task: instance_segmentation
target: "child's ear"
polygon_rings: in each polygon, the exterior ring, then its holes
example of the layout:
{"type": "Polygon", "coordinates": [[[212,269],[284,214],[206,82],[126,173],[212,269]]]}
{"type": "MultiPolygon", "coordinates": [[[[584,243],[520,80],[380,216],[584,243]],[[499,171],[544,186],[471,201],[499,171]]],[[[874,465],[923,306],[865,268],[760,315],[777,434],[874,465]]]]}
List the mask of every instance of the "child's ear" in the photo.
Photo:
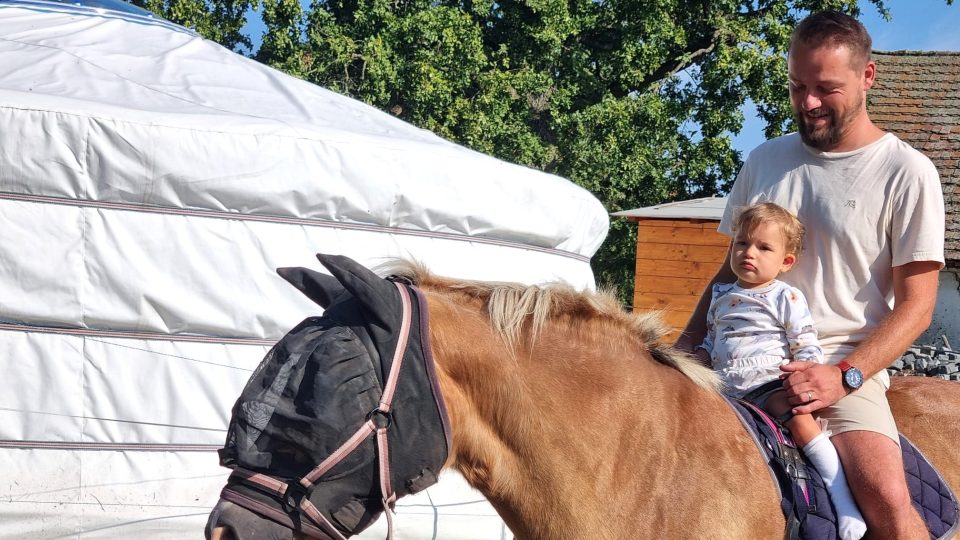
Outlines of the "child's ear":
{"type": "Polygon", "coordinates": [[[787,253],[784,258],[782,265],[782,271],[786,271],[792,268],[795,263],[797,259],[796,255],[792,253],[787,253]]]}

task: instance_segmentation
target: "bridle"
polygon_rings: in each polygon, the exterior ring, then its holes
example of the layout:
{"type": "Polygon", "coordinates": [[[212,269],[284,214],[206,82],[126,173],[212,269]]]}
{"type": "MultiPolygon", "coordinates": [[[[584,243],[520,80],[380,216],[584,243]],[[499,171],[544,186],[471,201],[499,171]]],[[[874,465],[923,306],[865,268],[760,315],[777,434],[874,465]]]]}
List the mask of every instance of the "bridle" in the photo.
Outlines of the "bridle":
{"type": "MultiPolygon", "coordinates": [[[[345,442],[318,465],[297,481],[288,483],[268,475],[240,467],[235,468],[230,480],[246,483],[278,498],[287,512],[298,510],[313,523],[299,522],[300,531],[316,536],[327,535],[337,540],[346,540],[345,536],[335,527],[311,501],[309,495],[323,476],[352,453],[371,436],[375,437],[381,501],[388,523],[387,540],[393,540],[393,520],[392,513],[397,497],[391,480],[390,455],[388,432],[393,422],[392,407],[401,368],[409,339],[412,321],[411,294],[406,285],[397,282],[393,282],[400,294],[402,309],[401,324],[391,366],[378,405],[366,414],[366,420],[345,442]]],[[[293,524],[289,514],[232,490],[228,484],[221,493],[221,498],[244,507],[281,523],[293,524]]],[[[421,318],[426,317],[425,312],[421,309],[421,318]]]]}

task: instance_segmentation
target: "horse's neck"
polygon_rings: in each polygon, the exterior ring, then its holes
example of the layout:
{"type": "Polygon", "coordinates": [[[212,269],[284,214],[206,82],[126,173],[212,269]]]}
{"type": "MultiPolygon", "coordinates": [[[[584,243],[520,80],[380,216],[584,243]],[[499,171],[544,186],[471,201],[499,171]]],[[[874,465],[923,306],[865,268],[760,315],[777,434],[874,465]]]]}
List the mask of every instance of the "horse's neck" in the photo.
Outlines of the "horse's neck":
{"type": "MultiPolygon", "coordinates": [[[[738,428],[733,422],[721,422],[703,412],[725,407],[717,394],[701,388],[674,369],[653,361],[637,341],[591,334],[589,329],[546,330],[534,346],[513,353],[470,318],[458,320],[455,327],[470,342],[457,345],[450,335],[437,340],[437,359],[443,378],[443,391],[454,419],[455,467],[494,504],[518,538],[598,538],[629,537],[611,531],[610,524],[618,520],[636,532],[657,522],[656,513],[663,511],[648,499],[659,488],[693,486],[703,481],[700,469],[717,471],[716,457],[709,449],[726,445],[738,428]]],[[[750,440],[741,438],[736,447],[719,449],[726,456],[741,456],[752,449],[750,440]]]]}

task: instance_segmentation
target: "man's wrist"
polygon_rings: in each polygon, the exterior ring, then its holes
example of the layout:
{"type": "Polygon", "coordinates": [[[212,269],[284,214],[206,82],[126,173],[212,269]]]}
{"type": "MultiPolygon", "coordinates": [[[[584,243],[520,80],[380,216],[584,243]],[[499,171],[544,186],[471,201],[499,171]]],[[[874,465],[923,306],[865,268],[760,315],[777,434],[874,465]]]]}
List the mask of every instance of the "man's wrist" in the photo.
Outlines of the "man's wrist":
{"type": "Polygon", "coordinates": [[[846,393],[850,393],[859,389],[864,384],[864,375],[860,369],[843,360],[835,366],[840,370],[841,378],[841,383],[846,393]]]}

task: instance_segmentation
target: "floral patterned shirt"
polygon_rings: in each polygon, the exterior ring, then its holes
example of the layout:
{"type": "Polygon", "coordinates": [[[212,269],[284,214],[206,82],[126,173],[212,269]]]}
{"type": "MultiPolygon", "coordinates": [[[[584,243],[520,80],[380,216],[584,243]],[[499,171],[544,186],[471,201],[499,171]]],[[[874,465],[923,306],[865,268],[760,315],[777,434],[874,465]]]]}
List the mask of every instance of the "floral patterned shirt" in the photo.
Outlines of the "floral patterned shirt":
{"type": "Polygon", "coordinates": [[[777,378],[782,373],[778,368],[792,359],[823,363],[824,359],[810,310],[804,296],[799,290],[775,279],[769,286],[757,289],[746,289],[735,283],[715,284],[712,289],[712,300],[707,316],[707,335],[701,347],[710,354],[713,366],[724,380],[730,393],[741,396],[753,388],[777,378]]]}

